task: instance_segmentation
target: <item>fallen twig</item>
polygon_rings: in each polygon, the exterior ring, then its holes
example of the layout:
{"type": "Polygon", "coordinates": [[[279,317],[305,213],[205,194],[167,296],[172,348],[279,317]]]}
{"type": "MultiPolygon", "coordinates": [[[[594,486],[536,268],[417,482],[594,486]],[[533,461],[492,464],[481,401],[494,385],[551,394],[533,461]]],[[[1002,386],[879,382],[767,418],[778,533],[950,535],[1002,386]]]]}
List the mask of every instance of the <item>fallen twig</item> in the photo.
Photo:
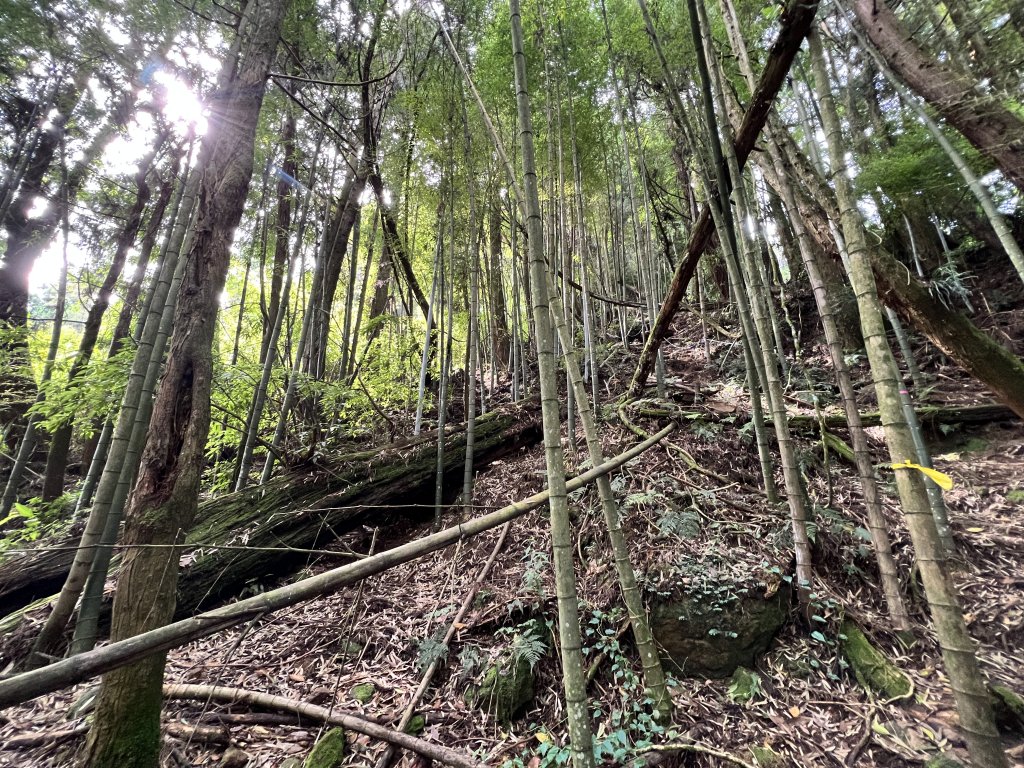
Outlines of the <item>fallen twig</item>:
{"type": "Polygon", "coordinates": [[[24,749],[36,747],[46,744],[62,742],[86,734],[91,726],[87,723],[83,722],[71,728],[13,736],[3,743],[0,749],[24,749]]]}
{"type": "Polygon", "coordinates": [[[164,686],[163,693],[166,698],[208,701],[212,700],[227,703],[240,703],[298,714],[332,725],[337,725],[352,731],[370,736],[415,752],[429,758],[457,768],[483,768],[483,764],[455,750],[428,742],[410,735],[381,726],[358,717],[281,696],[221,686],[172,684],[164,686]]]}

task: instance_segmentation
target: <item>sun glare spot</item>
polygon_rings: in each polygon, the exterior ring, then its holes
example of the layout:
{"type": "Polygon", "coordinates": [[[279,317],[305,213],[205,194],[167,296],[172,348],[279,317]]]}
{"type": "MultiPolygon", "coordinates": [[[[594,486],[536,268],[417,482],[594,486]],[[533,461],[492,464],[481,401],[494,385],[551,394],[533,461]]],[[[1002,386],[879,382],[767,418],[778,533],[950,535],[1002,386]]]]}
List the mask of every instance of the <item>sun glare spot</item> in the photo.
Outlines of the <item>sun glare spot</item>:
{"type": "Polygon", "coordinates": [[[31,220],[40,218],[46,213],[50,205],[49,201],[43,197],[37,196],[34,200],[32,205],[26,212],[26,217],[31,220]]]}
{"type": "Polygon", "coordinates": [[[184,130],[193,125],[197,135],[204,135],[208,126],[205,107],[192,88],[173,73],[163,68],[159,68],[152,74],[152,80],[163,90],[163,112],[166,118],[184,130]]]}
{"type": "Polygon", "coordinates": [[[131,41],[131,37],[128,33],[108,19],[103,24],[103,30],[110,41],[119,46],[127,46],[131,41]]]}

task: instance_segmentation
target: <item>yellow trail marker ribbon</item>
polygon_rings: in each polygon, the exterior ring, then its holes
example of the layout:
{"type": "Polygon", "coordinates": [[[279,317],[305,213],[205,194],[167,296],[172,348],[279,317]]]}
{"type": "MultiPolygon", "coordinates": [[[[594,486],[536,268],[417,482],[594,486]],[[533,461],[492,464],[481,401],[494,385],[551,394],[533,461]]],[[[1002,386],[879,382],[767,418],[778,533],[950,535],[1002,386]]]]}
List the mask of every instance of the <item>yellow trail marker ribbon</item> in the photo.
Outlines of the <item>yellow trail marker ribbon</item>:
{"type": "Polygon", "coordinates": [[[890,465],[894,469],[915,469],[919,471],[935,482],[938,486],[944,490],[950,490],[953,486],[953,479],[948,475],[941,472],[906,460],[901,463],[897,463],[890,465]]]}

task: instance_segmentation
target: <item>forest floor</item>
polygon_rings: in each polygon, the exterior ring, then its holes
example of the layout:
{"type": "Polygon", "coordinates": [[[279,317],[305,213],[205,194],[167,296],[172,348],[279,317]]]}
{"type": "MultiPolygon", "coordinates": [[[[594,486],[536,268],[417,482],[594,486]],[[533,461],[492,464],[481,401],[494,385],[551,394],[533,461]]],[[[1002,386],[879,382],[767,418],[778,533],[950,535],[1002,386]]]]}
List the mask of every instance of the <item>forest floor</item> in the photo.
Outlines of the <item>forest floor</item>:
{"type": "MultiPolygon", "coordinates": [[[[591,488],[573,495],[581,607],[593,676],[589,689],[597,741],[608,746],[679,741],[719,750],[753,766],[752,747],[769,746],[791,766],[918,766],[941,751],[966,761],[953,701],[917,584],[905,584],[918,642],[906,650],[890,630],[868,547],[856,473],[833,453],[825,469],[819,440],[811,432],[798,438],[804,475],[818,514],[814,553],[821,631],[812,635],[794,610],[755,669],[761,683],[748,703],[734,702],[729,680],[672,679],[673,721],[659,724],[644,716],[637,663],[623,619],[596,494],[591,488]],[[862,690],[846,667],[836,638],[842,616],[852,617],[913,681],[913,694],[906,701],[881,702],[862,690]]],[[[494,530],[428,557],[401,566],[315,602],[303,604],[170,652],[166,682],[229,686],[261,691],[350,712],[395,728],[426,663],[437,657],[438,638],[473,585],[500,534],[494,530]]],[[[687,419],[667,442],[631,462],[614,479],[641,584],[649,595],[668,577],[683,585],[750,584],[766,588],[791,569],[788,514],[764,502],[755,446],[745,424],[746,401],[737,385],[737,350],[730,339],[713,342],[712,362],[707,362],[694,316],[684,316],[667,351],[668,394],[700,417],[687,419]],[[704,469],[725,480],[692,470],[682,451],[704,469]]],[[[415,711],[424,717],[421,738],[470,753],[492,766],[540,766],[538,747],[555,756],[566,741],[558,666],[550,650],[535,667],[535,695],[520,718],[504,724],[464,701],[466,688],[533,618],[556,619],[545,512],[540,510],[514,522],[493,570],[485,577],[432,685],[415,711]]],[[[992,681],[1024,691],[1024,423],[1007,421],[930,433],[935,467],[951,476],[956,486],[944,495],[963,562],[956,578],[972,635],[981,643],[982,668],[992,681]]],[[[281,766],[306,755],[322,730],[315,721],[202,702],[171,702],[166,705],[164,763],[169,766],[246,765],[281,766]]],[[[69,712],[90,684],[34,700],[0,714],[0,766],[61,766],[71,764],[83,730],[69,712]]],[[[538,445],[479,474],[474,502],[478,511],[500,506],[542,489],[544,454],[538,445]]],[[[960,405],[987,401],[974,384],[921,348],[933,386],[928,403],[960,405]]],[[[912,545],[895,503],[879,430],[870,429],[897,560],[905,577],[913,566],[912,545]]],[[[376,528],[365,526],[344,536],[337,546],[379,551],[429,532],[429,521],[376,528]]],[[[805,349],[802,371],[791,376],[792,413],[815,414],[800,389],[827,389],[827,365],[805,349]]],[[[639,439],[607,408],[601,434],[608,457],[639,439]]],[[[384,747],[380,742],[350,732],[345,766],[372,766],[384,747]]],[[[647,764],[707,766],[731,764],[706,754],[665,752],[647,764]]],[[[635,351],[619,350],[605,372],[627,377],[635,351]]],[[[1016,765],[1024,765],[1024,741],[1008,737],[1007,746],[1016,765]]],[[[576,474],[583,458],[567,449],[567,467],[576,474]]],[[[634,415],[635,426],[653,431],[659,421],[634,415]]],[[[624,760],[621,751],[604,764],[630,764],[643,747],[624,760]]],[[[871,410],[870,386],[862,386],[864,408],[871,410]]],[[[323,571],[329,564],[311,561],[307,572],[323,571]]],[[[426,765],[405,753],[401,765],[426,765]]],[[[622,381],[611,380],[606,390],[620,392],[622,381]]],[[[1023,317],[1009,312],[1010,329],[1023,317]]],[[[860,381],[869,381],[861,361],[860,381]]]]}

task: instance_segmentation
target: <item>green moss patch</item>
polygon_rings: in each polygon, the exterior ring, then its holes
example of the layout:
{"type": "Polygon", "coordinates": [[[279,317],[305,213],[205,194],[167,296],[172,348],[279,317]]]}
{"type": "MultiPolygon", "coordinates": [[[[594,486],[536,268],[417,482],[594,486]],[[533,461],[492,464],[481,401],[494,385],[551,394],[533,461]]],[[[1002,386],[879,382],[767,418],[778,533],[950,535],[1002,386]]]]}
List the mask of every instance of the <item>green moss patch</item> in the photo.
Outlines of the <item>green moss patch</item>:
{"type": "Polygon", "coordinates": [[[372,683],[365,683],[354,686],[350,691],[352,698],[360,703],[365,704],[369,702],[373,697],[376,691],[375,685],[372,683]]]}
{"type": "Polygon", "coordinates": [[[420,714],[414,714],[410,719],[404,730],[408,735],[419,735],[425,729],[426,723],[426,719],[424,715],[420,714]]]}
{"type": "Polygon", "coordinates": [[[1024,734],[1024,698],[1005,686],[997,685],[991,687],[990,690],[994,697],[994,712],[998,726],[1002,730],[1015,732],[1019,734],[1024,734]]]}
{"type": "Polygon", "coordinates": [[[770,747],[766,746],[751,747],[751,752],[754,758],[754,761],[758,768],[782,768],[785,764],[784,758],[770,747]]]}
{"type": "Polygon", "coordinates": [[[480,707],[492,713],[500,722],[510,722],[534,699],[534,675],[528,660],[521,658],[512,662],[502,659],[488,668],[480,687],[467,693],[466,700],[471,706],[480,707]]]}
{"type": "Polygon", "coordinates": [[[881,652],[873,646],[861,630],[852,622],[848,620],[843,623],[841,632],[845,638],[842,642],[843,653],[857,680],[862,687],[887,699],[893,699],[909,696],[913,689],[909,677],[900,670],[881,652]]]}
{"type": "Polygon", "coordinates": [[[340,768],[345,752],[345,735],[343,729],[337,727],[329,730],[319,739],[303,763],[303,768],[340,768]]]}

